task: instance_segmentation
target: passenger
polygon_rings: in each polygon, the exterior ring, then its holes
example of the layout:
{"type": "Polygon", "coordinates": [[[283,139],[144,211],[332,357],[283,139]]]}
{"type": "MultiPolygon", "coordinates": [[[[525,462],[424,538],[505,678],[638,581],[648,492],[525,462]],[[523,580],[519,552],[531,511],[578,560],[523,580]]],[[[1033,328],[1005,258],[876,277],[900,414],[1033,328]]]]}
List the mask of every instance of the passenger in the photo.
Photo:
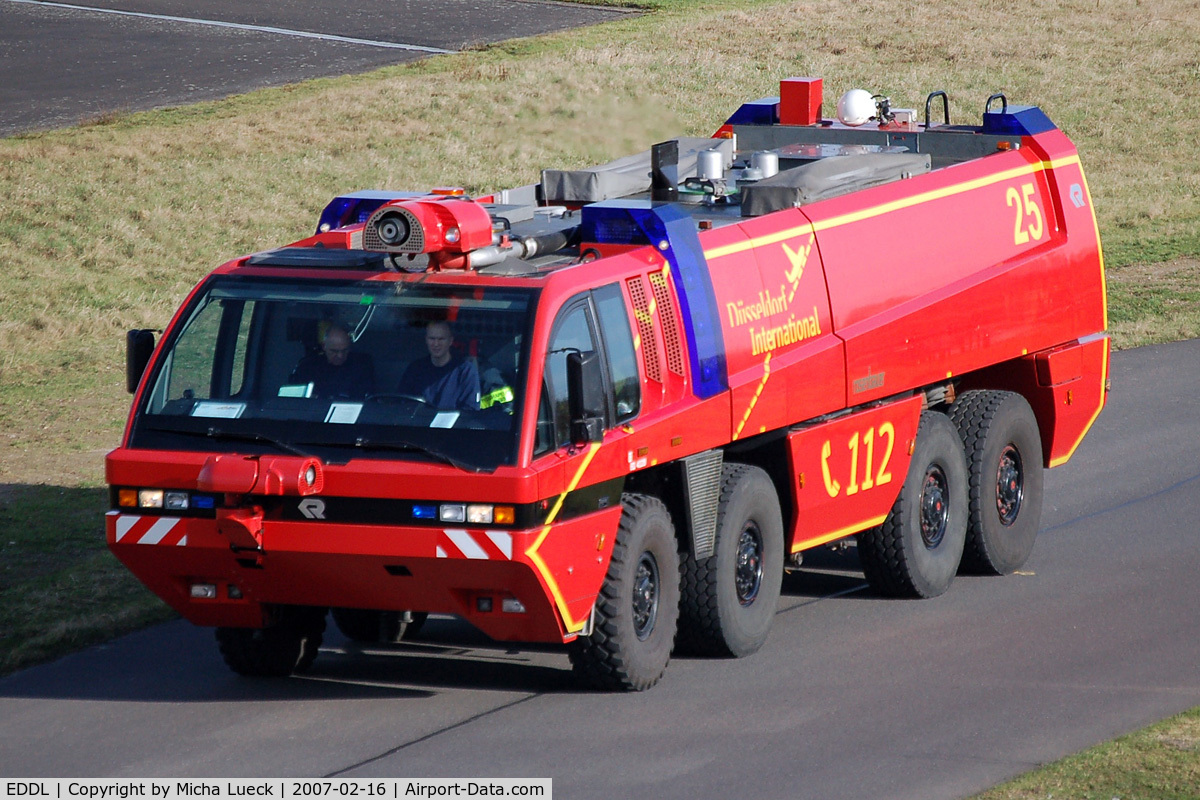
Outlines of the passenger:
{"type": "Polygon", "coordinates": [[[422,398],[425,402],[439,409],[476,410],[480,409],[480,380],[477,367],[472,360],[452,355],[453,334],[450,324],[444,321],[433,321],[426,326],[425,341],[429,354],[428,358],[421,357],[409,364],[400,379],[399,392],[422,398]]]}
{"type": "Polygon", "coordinates": [[[352,340],[344,328],[334,323],[328,327],[321,342],[322,353],[308,356],[301,360],[291,374],[289,384],[313,384],[313,397],[333,399],[361,399],[374,390],[374,367],[369,355],[352,352],[352,340]]]}

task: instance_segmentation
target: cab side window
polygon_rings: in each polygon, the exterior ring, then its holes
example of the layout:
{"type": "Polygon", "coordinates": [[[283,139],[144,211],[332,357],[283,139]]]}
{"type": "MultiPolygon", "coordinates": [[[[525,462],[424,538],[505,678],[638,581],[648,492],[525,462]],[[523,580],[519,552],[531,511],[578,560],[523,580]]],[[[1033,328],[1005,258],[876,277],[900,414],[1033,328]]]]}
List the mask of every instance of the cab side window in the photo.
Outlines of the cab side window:
{"type": "Polygon", "coordinates": [[[571,437],[566,368],[568,352],[599,352],[605,366],[606,389],[609,399],[605,428],[634,418],[640,410],[640,381],[630,322],[618,284],[610,284],[593,291],[579,295],[568,303],[556,322],[545,364],[545,384],[539,408],[536,445],[536,453],[540,454],[570,443],[571,437]]]}
{"type": "Polygon", "coordinates": [[[542,407],[539,411],[539,429],[548,414],[553,421],[555,447],[570,443],[570,425],[568,405],[566,364],[568,353],[575,350],[587,352],[596,350],[596,342],[589,319],[588,304],[584,301],[577,301],[560,317],[551,341],[545,367],[547,390],[542,407]],[[545,408],[547,399],[550,407],[545,408]]]}
{"type": "Polygon", "coordinates": [[[597,289],[593,294],[605,343],[617,424],[636,417],[640,407],[640,382],[630,323],[621,291],[615,283],[597,289]]]}

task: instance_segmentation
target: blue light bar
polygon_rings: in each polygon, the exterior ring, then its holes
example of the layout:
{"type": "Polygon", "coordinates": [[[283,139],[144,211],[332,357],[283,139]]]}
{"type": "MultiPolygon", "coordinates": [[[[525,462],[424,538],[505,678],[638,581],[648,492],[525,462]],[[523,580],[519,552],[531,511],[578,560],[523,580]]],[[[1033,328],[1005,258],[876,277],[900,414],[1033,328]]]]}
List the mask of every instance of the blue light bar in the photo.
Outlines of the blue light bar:
{"type": "Polygon", "coordinates": [[[745,103],[727,119],[725,124],[732,125],[738,124],[755,125],[772,125],[778,123],[778,108],[780,101],[780,97],[767,97],[745,103]]]}
{"type": "Polygon", "coordinates": [[[200,509],[213,509],[215,506],[215,497],[208,495],[193,494],[191,498],[191,504],[193,508],[200,509]]]}
{"type": "Polygon", "coordinates": [[[582,241],[618,245],[644,245],[652,243],[646,231],[626,211],[634,206],[645,207],[645,201],[608,200],[584,206],[581,210],[581,220],[580,231],[582,241]]]}
{"type": "Polygon", "coordinates": [[[395,200],[426,196],[428,193],[414,192],[402,192],[383,190],[362,190],[348,194],[339,196],[330,201],[320,215],[316,233],[321,233],[332,229],[365,222],[371,213],[387,202],[395,200]]]}
{"type": "Polygon", "coordinates": [[[673,274],[678,292],[692,373],[693,392],[698,398],[708,398],[728,388],[727,370],[723,337],[714,290],[694,220],[676,205],[642,200],[609,200],[583,206],[581,225],[583,240],[607,244],[651,244],[666,259],[673,274]]]}
{"type": "Polygon", "coordinates": [[[1023,136],[1037,134],[1058,128],[1039,107],[1033,106],[1008,105],[1000,112],[984,112],[983,118],[982,132],[986,134],[1023,136]]]}

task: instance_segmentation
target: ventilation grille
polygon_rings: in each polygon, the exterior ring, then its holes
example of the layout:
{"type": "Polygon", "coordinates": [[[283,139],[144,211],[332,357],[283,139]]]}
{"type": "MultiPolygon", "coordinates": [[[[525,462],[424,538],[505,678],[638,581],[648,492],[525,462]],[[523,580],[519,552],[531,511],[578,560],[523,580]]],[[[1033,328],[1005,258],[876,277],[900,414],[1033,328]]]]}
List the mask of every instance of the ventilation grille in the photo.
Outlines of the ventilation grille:
{"type": "Polygon", "coordinates": [[[646,375],[651,380],[662,383],[661,370],[653,327],[653,311],[647,297],[641,276],[636,276],[627,280],[630,295],[633,303],[646,375]]]}
{"type": "Polygon", "coordinates": [[[722,473],[723,455],[722,450],[714,449],[685,458],[683,464],[693,551],[694,557],[698,560],[712,556],[715,551],[715,538],[722,473]]]}
{"type": "Polygon", "coordinates": [[[682,347],[671,295],[664,272],[650,273],[649,277],[658,309],[658,315],[662,325],[666,350],[668,369],[673,373],[680,376],[684,375],[684,360],[682,347]]]}

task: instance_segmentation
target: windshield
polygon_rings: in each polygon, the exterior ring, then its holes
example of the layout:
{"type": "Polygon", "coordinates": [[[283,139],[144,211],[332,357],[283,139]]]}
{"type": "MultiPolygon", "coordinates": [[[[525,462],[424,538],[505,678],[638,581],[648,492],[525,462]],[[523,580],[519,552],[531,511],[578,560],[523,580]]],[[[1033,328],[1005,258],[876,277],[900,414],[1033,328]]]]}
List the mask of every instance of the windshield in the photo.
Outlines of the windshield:
{"type": "Polygon", "coordinates": [[[251,279],[223,276],[213,278],[193,303],[152,378],[134,429],[132,446],[173,449],[304,452],[337,462],[370,452],[373,457],[444,461],[467,469],[490,469],[515,462],[533,291],[418,283],[348,282],[251,279]]]}

